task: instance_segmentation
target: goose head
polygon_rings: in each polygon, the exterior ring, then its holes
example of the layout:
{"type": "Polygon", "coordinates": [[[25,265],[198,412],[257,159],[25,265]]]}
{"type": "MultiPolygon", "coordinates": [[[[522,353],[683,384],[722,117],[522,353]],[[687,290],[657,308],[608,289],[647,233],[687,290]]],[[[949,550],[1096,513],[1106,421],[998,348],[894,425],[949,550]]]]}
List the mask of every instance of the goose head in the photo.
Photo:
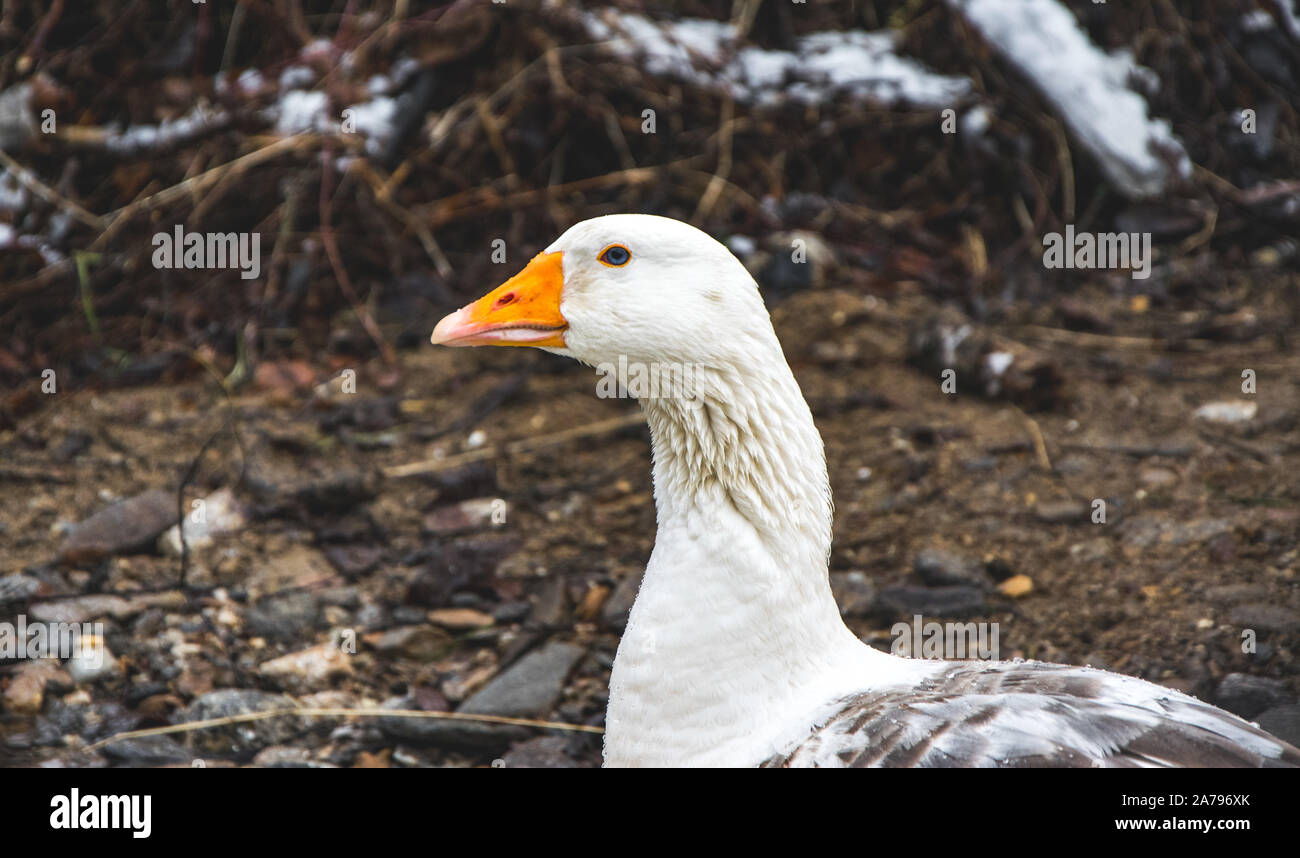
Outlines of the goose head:
{"type": "Polygon", "coordinates": [[[436,346],[534,346],[596,366],[627,360],[719,366],[754,360],[756,348],[770,350],[776,343],[767,313],[754,280],[731,251],[705,233],[680,221],[651,215],[619,214],[588,219],[571,227],[513,277],[478,300],[441,319],[430,338],[436,346]]]}

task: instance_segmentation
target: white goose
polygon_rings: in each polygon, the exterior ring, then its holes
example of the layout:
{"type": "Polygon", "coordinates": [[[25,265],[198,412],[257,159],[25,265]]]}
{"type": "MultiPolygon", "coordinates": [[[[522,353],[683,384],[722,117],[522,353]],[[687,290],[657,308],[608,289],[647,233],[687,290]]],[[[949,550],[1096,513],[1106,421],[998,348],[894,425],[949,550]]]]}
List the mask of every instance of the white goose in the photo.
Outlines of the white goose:
{"type": "Polygon", "coordinates": [[[590,363],[661,369],[658,390],[640,399],[652,434],[657,539],[612,670],[603,759],[608,766],[1221,766],[1300,765],[1300,751],[1238,718],[1186,695],[1127,676],[1092,669],[1030,662],[951,662],[901,658],[869,648],[843,624],[828,583],[832,506],[822,441],[782,351],[755,282],[727,248],[689,225],[662,217],[625,214],[589,219],[570,228],[514,278],[436,324],[433,344],[536,346],[590,363]]]}

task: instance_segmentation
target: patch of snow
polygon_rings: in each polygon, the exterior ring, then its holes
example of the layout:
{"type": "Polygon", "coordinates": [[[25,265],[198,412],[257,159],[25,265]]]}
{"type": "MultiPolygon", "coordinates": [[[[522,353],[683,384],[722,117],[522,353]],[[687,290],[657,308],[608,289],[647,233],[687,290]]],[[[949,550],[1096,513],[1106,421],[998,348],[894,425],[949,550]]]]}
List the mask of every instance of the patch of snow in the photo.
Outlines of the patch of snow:
{"type": "Polygon", "coordinates": [[[279,77],[278,84],[281,92],[302,89],[313,85],[316,81],[316,73],[308,67],[295,65],[285,68],[279,77]]]}
{"type": "Polygon", "coordinates": [[[328,106],[328,99],[325,92],[293,90],[283,94],[273,109],[276,116],[276,130],[282,134],[292,134],[315,131],[324,133],[337,129],[337,124],[326,113],[328,106]]]}
{"type": "Polygon", "coordinates": [[[104,140],[106,150],[122,155],[128,155],[181,143],[207,131],[215,126],[225,124],[231,118],[225,111],[213,109],[204,105],[199,105],[186,114],[171,120],[165,120],[158,125],[144,125],[132,126],[123,131],[111,134],[104,140]]]}
{"type": "Polygon", "coordinates": [[[1097,160],[1118,191],[1136,200],[1162,193],[1173,179],[1191,176],[1191,163],[1181,143],[1175,138],[1167,121],[1150,117],[1145,99],[1128,87],[1131,80],[1142,75],[1127,52],[1109,56],[1091,42],[1070,11],[1055,0],[946,0],[1016,69],[1035,84],[1077,139],[1097,160]]]}
{"type": "Polygon", "coordinates": [[[7,168],[0,173],[0,212],[13,212],[22,210],[27,206],[29,199],[28,191],[7,168]]]}
{"type": "Polygon", "coordinates": [[[1242,423],[1252,421],[1256,415],[1258,406],[1256,402],[1252,401],[1236,400],[1238,401],[1224,401],[1207,403],[1197,408],[1194,414],[1195,418],[1210,422],[1223,423],[1242,423]]]}
{"type": "Polygon", "coordinates": [[[736,48],[737,32],[730,23],[692,18],[659,22],[640,15],[606,10],[600,13],[585,13],[582,19],[590,36],[620,57],[640,62],[649,74],[670,76],[699,85],[726,91],[738,100],[764,105],[794,100],[809,104],[823,103],[840,94],[884,104],[906,103],[923,106],[949,106],[972,91],[968,79],[935,74],[917,62],[898,55],[894,33],[857,31],[815,33],[798,38],[793,51],[773,51],[752,47],[736,48]]]}
{"type": "Polygon", "coordinates": [[[397,102],[395,98],[380,95],[368,102],[350,106],[353,131],[366,135],[365,151],[370,155],[378,155],[395,132],[394,124],[397,102]]]}

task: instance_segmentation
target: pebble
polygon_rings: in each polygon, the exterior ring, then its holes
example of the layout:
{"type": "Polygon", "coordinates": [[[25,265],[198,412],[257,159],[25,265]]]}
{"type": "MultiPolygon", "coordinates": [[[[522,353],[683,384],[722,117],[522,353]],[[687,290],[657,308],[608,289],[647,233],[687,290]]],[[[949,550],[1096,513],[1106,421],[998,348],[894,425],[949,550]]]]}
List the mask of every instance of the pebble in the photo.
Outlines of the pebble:
{"type": "Polygon", "coordinates": [[[428,535],[445,536],[485,529],[492,525],[494,513],[501,507],[501,500],[494,498],[476,498],[463,500],[457,503],[436,508],[423,518],[423,529],[428,535]]]}
{"type": "Polygon", "coordinates": [[[429,621],[435,625],[454,631],[464,631],[495,625],[494,615],[470,608],[448,608],[429,611],[427,616],[429,621]]]}
{"type": "Polygon", "coordinates": [[[293,592],[261,598],[247,610],[246,620],[251,634],[273,639],[287,640],[299,638],[313,629],[320,614],[320,604],[316,596],[307,592],[293,592]]]}
{"type": "MultiPolygon", "coordinates": [[[[290,716],[281,716],[196,730],[182,734],[186,745],[191,751],[204,755],[250,758],[265,747],[285,743],[296,735],[300,728],[300,719],[290,716]]],[[[237,689],[224,689],[204,694],[176,716],[176,723],[222,718],[294,707],[290,697],[253,690],[237,689]]]]}
{"type": "Polygon", "coordinates": [[[195,521],[195,509],[191,506],[179,524],[174,524],[159,537],[158,546],[163,553],[173,557],[178,557],[182,554],[181,533],[183,527],[186,545],[190,551],[201,551],[214,546],[217,537],[238,532],[244,528],[247,522],[242,506],[229,488],[223,488],[202,499],[202,514],[199,521],[195,521]]]}
{"type": "Polygon", "coordinates": [[[1066,500],[1044,501],[1037,503],[1034,508],[1034,514],[1037,519],[1045,523],[1060,524],[1068,523],[1073,524],[1082,524],[1091,522],[1089,506],[1078,501],[1067,499],[1066,500]]]}
{"type": "Polygon", "coordinates": [[[123,739],[104,746],[100,751],[105,757],[117,763],[142,766],[158,766],[190,763],[194,755],[169,735],[154,735],[123,739]]]}
{"type": "Polygon", "coordinates": [[[1294,704],[1273,707],[1263,712],[1257,717],[1256,722],[1260,728],[1273,735],[1300,748],[1300,705],[1294,704]]]}
{"type": "Polygon", "coordinates": [[[1232,608],[1229,614],[1229,622],[1242,628],[1268,632],[1290,633],[1300,631],[1300,614],[1293,610],[1274,604],[1253,602],[1238,605],[1232,608]]]}
{"type": "Polygon", "coordinates": [[[1032,592],[1034,584],[1030,576],[1023,574],[1017,574],[998,584],[998,591],[1004,595],[1013,598],[1021,598],[1032,592]]]}
{"type": "Polygon", "coordinates": [[[257,669],[258,674],[273,680],[283,689],[299,694],[330,687],[335,678],[350,676],[354,673],[351,656],[333,643],[326,643],[276,658],[263,663],[257,669]]]}
{"type": "Polygon", "coordinates": [[[387,656],[409,659],[423,663],[431,662],[446,655],[453,645],[451,637],[444,631],[425,625],[412,625],[400,627],[366,636],[365,640],[379,652],[387,656]]]}
{"type": "Polygon", "coordinates": [[[908,586],[896,586],[882,589],[879,595],[877,612],[890,619],[899,618],[910,620],[916,614],[928,617],[952,617],[956,618],[980,615],[986,612],[987,607],[983,593],[980,588],[965,586],[954,586],[925,588],[908,586]]]}
{"type": "Polygon", "coordinates": [[[1215,694],[1215,704],[1248,720],[1271,708],[1295,702],[1294,696],[1290,693],[1285,683],[1280,680],[1240,673],[1230,673],[1221,680],[1215,694]]]}
{"type": "Polygon", "coordinates": [[[1254,401],[1236,400],[1234,401],[1223,401],[1207,403],[1197,408],[1193,414],[1194,418],[1210,422],[1229,424],[1236,424],[1248,422],[1255,418],[1259,405],[1254,401]]]}
{"type": "Polygon", "coordinates": [[[601,610],[601,620],[608,629],[620,634],[625,630],[632,606],[639,590],[643,576],[643,570],[638,570],[627,574],[619,580],[601,610]]]}
{"type": "Polygon", "coordinates": [[[913,561],[913,570],[927,586],[970,585],[983,585],[986,581],[982,567],[978,562],[951,552],[938,549],[926,549],[917,553],[913,561]]]}
{"type": "Polygon", "coordinates": [[[70,565],[82,565],[95,562],[105,556],[133,552],[151,546],[161,533],[177,521],[177,499],[175,494],[161,489],[153,489],[110,505],[71,527],[59,553],[60,561],[70,565]]]}
{"type": "Polygon", "coordinates": [[[34,715],[42,710],[47,685],[61,679],[65,685],[71,684],[72,680],[55,659],[31,659],[19,664],[10,679],[9,684],[0,698],[5,712],[23,715],[34,715]]]}

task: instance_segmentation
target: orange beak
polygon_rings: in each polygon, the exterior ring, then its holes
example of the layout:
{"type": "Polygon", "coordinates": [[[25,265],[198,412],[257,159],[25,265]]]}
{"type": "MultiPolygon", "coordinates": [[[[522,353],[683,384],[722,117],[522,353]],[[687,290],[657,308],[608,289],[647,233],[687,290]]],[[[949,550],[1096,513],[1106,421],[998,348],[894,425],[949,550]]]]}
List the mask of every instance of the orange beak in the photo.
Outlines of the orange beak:
{"type": "Polygon", "coordinates": [[[563,333],[568,324],[560,311],[563,283],[562,252],[540,253],[519,273],[480,299],[443,318],[436,326],[431,337],[432,344],[457,347],[483,345],[565,347],[563,333]]]}

